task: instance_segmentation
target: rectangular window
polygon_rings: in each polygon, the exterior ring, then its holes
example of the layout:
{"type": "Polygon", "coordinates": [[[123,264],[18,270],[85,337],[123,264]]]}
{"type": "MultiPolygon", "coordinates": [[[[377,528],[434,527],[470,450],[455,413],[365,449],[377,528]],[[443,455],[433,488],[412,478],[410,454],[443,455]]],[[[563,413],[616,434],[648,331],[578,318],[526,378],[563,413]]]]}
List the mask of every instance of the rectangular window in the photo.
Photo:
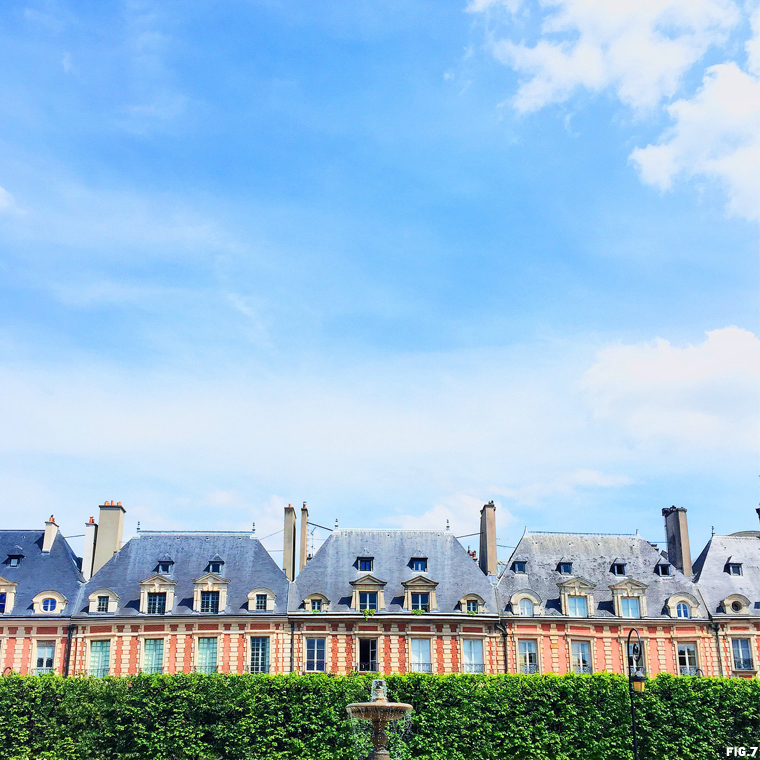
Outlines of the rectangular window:
{"type": "Polygon", "coordinates": [[[314,672],[325,672],[325,646],[326,642],[324,638],[311,638],[306,640],[306,670],[314,672]]]}
{"type": "Polygon", "coordinates": [[[467,612],[477,613],[479,610],[479,605],[478,600],[467,600],[466,609],[467,607],[467,612]]]}
{"type": "Polygon", "coordinates": [[[322,599],[312,599],[310,603],[312,612],[322,612],[322,599]]]}
{"type": "Polygon", "coordinates": [[[251,637],[251,650],[250,673],[269,673],[269,637],[251,637]]]}
{"type": "Polygon", "coordinates": [[[267,603],[268,599],[267,594],[256,594],[256,602],[255,609],[258,611],[267,611],[267,603]]]}
{"type": "Polygon", "coordinates": [[[696,643],[678,643],[678,662],[680,675],[689,676],[696,675],[698,669],[696,643]]]}
{"type": "Polygon", "coordinates": [[[431,653],[430,639],[411,639],[411,670],[415,672],[432,673],[431,653]]]}
{"type": "Polygon", "coordinates": [[[200,613],[213,613],[215,614],[219,612],[219,591],[201,591],[201,604],[200,613]]]}
{"type": "Polygon", "coordinates": [[[358,567],[359,571],[364,572],[373,572],[373,558],[369,557],[365,557],[363,558],[358,558],[358,567]]]}
{"type": "Polygon", "coordinates": [[[374,672],[378,670],[377,661],[377,639],[359,639],[359,671],[364,672],[374,672]]]}
{"type": "Polygon", "coordinates": [[[526,562],[522,561],[515,561],[513,564],[513,571],[516,573],[526,573],[526,562]]]}
{"type": "Polygon", "coordinates": [[[591,662],[590,642],[581,641],[573,641],[571,644],[571,666],[574,673],[592,673],[591,662]]]}
{"type": "Polygon", "coordinates": [[[572,563],[560,563],[559,567],[559,571],[561,574],[570,575],[572,574],[572,563]]]}
{"type": "Polygon", "coordinates": [[[109,606],[109,596],[97,596],[97,612],[102,613],[107,613],[109,606]]]}
{"type": "Polygon", "coordinates": [[[621,604],[622,616],[626,618],[640,618],[640,610],[639,599],[634,597],[623,597],[621,600],[621,604]]]}
{"type": "Polygon", "coordinates": [[[533,674],[538,672],[537,642],[533,640],[520,640],[518,643],[518,660],[519,672],[525,674],[533,674]]]}
{"type": "Polygon", "coordinates": [[[37,656],[35,673],[39,674],[52,672],[54,659],[55,645],[54,641],[37,641],[37,656]]]}
{"type": "Polygon", "coordinates": [[[0,593],[0,613],[4,613],[5,612],[6,604],[6,594],[4,593],[0,593]]]}
{"type": "Polygon", "coordinates": [[[214,673],[217,669],[217,637],[203,637],[198,639],[198,646],[197,671],[203,673],[214,673]]]}
{"type": "Polygon", "coordinates": [[[367,609],[372,610],[377,610],[377,592],[359,592],[359,609],[363,610],[367,609]]]}
{"type": "Polygon", "coordinates": [[[568,596],[568,613],[570,616],[583,617],[588,617],[587,600],[585,596],[568,596]]]}
{"type": "Polygon", "coordinates": [[[612,565],[612,573],[616,575],[620,575],[621,576],[626,575],[626,565],[622,563],[617,563],[612,565]]]}
{"type": "Polygon", "coordinates": [[[729,563],[727,566],[728,572],[729,574],[737,576],[742,575],[742,567],[740,563],[729,563]]]}
{"type": "Polygon", "coordinates": [[[657,574],[661,576],[670,576],[670,565],[664,564],[658,564],[655,568],[657,574]]]}
{"type": "Polygon", "coordinates": [[[163,639],[146,639],[144,642],[143,665],[143,672],[148,673],[162,673],[163,669],[163,661],[164,643],[163,639]]]}
{"type": "Polygon", "coordinates": [[[483,645],[483,641],[480,639],[463,639],[463,646],[464,672],[469,673],[484,673],[483,645]]]}
{"type": "Polygon", "coordinates": [[[412,561],[412,570],[419,572],[427,572],[427,558],[414,558],[412,561]]]}
{"type": "Polygon", "coordinates": [[[101,677],[109,674],[110,658],[110,640],[93,640],[90,644],[90,652],[89,675],[101,677]]]}
{"type": "Polygon", "coordinates": [[[165,614],[166,604],[166,593],[162,592],[158,593],[148,593],[147,606],[147,614],[165,614]]]}
{"type": "Polygon", "coordinates": [[[423,610],[427,611],[429,608],[429,593],[421,593],[413,592],[411,595],[411,610],[423,610]]]}
{"type": "Polygon", "coordinates": [[[753,670],[753,662],[751,652],[749,639],[732,639],[732,647],[734,666],[734,670],[753,670]]]}
{"type": "Polygon", "coordinates": [[[19,567],[20,561],[19,557],[11,557],[9,562],[9,566],[13,568],[19,567]]]}

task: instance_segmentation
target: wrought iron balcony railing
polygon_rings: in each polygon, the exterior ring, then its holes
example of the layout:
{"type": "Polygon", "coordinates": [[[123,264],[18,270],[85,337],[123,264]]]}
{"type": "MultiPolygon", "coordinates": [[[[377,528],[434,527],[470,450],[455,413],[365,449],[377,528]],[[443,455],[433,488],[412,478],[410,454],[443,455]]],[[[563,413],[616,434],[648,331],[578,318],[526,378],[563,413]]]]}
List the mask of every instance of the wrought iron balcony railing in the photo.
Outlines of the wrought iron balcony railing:
{"type": "Polygon", "coordinates": [[[573,672],[577,674],[592,674],[592,669],[590,665],[581,665],[573,667],[573,672]]]}
{"type": "Polygon", "coordinates": [[[679,670],[681,676],[695,676],[700,674],[701,672],[700,668],[693,666],[681,666],[679,670]]]}
{"type": "Polygon", "coordinates": [[[102,667],[100,668],[90,668],[89,673],[90,676],[99,677],[104,677],[109,675],[109,667],[102,667]]]}
{"type": "Polygon", "coordinates": [[[39,667],[34,669],[34,674],[37,675],[41,675],[54,672],[54,669],[51,667],[39,667]]]}
{"type": "Polygon", "coordinates": [[[751,658],[734,658],[734,670],[754,670],[753,662],[751,658]]]}
{"type": "Polygon", "coordinates": [[[194,668],[195,672],[208,674],[217,672],[217,665],[199,665],[194,668]]]}
{"type": "Polygon", "coordinates": [[[464,673],[484,673],[484,663],[464,663],[464,673]]]}
{"type": "Polygon", "coordinates": [[[520,666],[520,672],[524,674],[534,674],[539,673],[537,664],[524,664],[520,666]]]}
{"type": "Polygon", "coordinates": [[[414,672],[428,673],[432,673],[432,663],[411,663],[411,671],[414,672]]]}
{"type": "Polygon", "coordinates": [[[378,667],[376,659],[371,661],[361,662],[359,664],[359,672],[378,672],[378,667]]]}

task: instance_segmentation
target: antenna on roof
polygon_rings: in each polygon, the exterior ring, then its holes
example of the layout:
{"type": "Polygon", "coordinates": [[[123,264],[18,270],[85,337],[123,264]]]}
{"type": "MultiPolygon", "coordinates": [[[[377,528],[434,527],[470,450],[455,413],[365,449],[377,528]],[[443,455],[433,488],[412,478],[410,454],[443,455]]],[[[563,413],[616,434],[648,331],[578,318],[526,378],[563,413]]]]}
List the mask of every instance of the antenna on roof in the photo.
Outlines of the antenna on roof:
{"type": "Polygon", "coordinates": [[[256,521],[252,522],[252,529],[251,529],[253,534],[255,534],[256,530],[255,522],[256,521]]]}
{"type": "Polygon", "coordinates": [[[448,518],[446,521],[446,531],[450,531],[450,523],[448,518]]]}
{"type": "Polygon", "coordinates": [[[140,521],[138,521],[137,524],[137,532],[140,532],[140,521]]]}
{"type": "Polygon", "coordinates": [[[335,522],[335,526],[334,526],[337,531],[338,527],[338,519],[336,516],[335,522]]]}
{"type": "Polygon", "coordinates": [[[715,535],[714,526],[711,526],[711,537],[713,537],[715,535]]]}

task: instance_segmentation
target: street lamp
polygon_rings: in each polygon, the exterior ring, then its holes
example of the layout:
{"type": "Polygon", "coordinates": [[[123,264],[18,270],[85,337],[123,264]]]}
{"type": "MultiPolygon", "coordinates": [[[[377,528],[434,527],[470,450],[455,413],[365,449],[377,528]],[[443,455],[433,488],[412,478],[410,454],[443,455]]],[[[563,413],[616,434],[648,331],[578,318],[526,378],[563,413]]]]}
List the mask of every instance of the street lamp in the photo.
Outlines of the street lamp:
{"type": "Polygon", "coordinates": [[[634,628],[629,631],[627,639],[627,646],[629,673],[628,675],[629,685],[629,694],[631,707],[632,725],[633,747],[634,760],[639,760],[636,727],[636,718],[634,698],[634,691],[643,692],[645,688],[645,671],[644,667],[638,665],[642,652],[642,643],[638,630],[634,628]],[[636,640],[632,642],[632,636],[635,632],[636,640]]]}

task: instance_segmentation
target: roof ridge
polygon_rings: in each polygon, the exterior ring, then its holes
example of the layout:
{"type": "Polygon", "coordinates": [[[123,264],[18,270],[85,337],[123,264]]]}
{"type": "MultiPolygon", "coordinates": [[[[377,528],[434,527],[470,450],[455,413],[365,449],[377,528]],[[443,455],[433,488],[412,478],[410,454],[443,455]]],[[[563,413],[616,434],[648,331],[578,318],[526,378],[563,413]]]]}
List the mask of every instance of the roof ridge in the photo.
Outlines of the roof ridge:
{"type": "Polygon", "coordinates": [[[592,533],[580,532],[552,531],[544,531],[526,530],[526,535],[542,534],[553,535],[591,536],[631,537],[640,539],[646,541],[639,533],[613,533],[591,532],[592,533]]]}

